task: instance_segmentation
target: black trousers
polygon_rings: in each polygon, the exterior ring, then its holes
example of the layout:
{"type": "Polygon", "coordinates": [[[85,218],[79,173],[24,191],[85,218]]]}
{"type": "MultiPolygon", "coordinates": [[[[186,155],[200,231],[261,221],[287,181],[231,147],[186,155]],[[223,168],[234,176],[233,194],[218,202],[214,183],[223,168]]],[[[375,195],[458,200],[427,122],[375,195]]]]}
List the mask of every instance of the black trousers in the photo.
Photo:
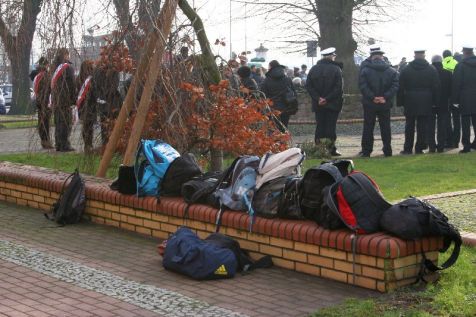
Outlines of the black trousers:
{"type": "Polygon", "coordinates": [[[63,105],[56,105],[54,111],[55,133],[55,144],[56,150],[61,151],[71,148],[71,145],[69,140],[72,128],[72,111],[69,104],[65,106],[63,105]]]}
{"type": "Polygon", "coordinates": [[[428,129],[428,123],[430,116],[408,116],[407,114],[405,125],[405,136],[404,151],[411,152],[413,151],[415,130],[416,125],[417,138],[415,146],[415,151],[420,152],[426,147],[427,137],[426,137],[428,129]]]}
{"type": "Polygon", "coordinates": [[[82,134],[84,145],[84,149],[86,152],[93,149],[93,145],[94,125],[97,120],[97,111],[96,104],[94,103],[85,102],[80,110],[80,114],[82,122],[82,134]]]}
{"type": "Polygon", "coordinates": [[[330,148],[331,152],[335,150],[335,142],[337,138],[336,131],[337,120],[340,112],[324,109],[320,109],[315,112],[316,127],[315,134],[315,140],[317,144],[320,140],[326,138],[332,141],[330,148]]]}
{"type": "Polygon", "coordinates": [[[374,130],[377,117],[378,118],[381,134],[383,145],[383,151],[385,155],[392,155],[391,138],[391,118],[390,109],[375,109],[368,107],[364,107],[364,123],[362,139],[361,143],[362,149],[362,153],[370,155],[373,151],[374,137],[374,130]]]}
{"type": "Polygon", "coordinates": [[[444,149],[446,144],[447,138],[447,129],[449,118],[449,112],[438,111],[432,115],[429,119],[428,128],[428,142],[429,148],[435,150],[435,149],[442,150],[444,149]],[[436,132],[436,141],[435,138],[435,130],[436,132]]]}
{"type": "Polygon", "coordinates": [[[471,147],[471,124],[472,124],[474,132],[476,136],[476,114],[471,114],[473,115],[462,115],[462,142],[464,149],[470,149],[471,147]]]}
{"type": "Polygon", "coordinates": [[[460,109],[452,106],[450,106],[450,111],[451,117],[448,121],[448,125],[450,126],[450,133],[449,140],[450,145],[455,146],[453,147],[458,147],[461,140],[461,116],[460,109]]]}
{"type": "Polygon", "coordinates": [[[38,114],[38,131],[40,139],[43,142],[50,142],[50,127],[51,109],[49,109],[47,105],[43,105],[37,104],[38,114]]]}

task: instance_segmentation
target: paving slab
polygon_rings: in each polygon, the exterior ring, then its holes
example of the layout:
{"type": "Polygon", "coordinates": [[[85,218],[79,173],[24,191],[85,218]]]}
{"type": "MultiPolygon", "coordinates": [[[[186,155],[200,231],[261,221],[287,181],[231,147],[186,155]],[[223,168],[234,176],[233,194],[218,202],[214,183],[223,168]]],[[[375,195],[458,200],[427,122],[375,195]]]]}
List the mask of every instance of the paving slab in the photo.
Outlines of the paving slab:
{"type": "Polygon", "coordinates": [[[7,307],[0,314],[20,313],[29,316],[43,315],[60,316],[70,307],[79,317],[94,312],[95,316],[289,316],[305,316],[319,308],[337,304],[348,298],[362,298],[382,296],[376,292],[279,268],[261,269],[245,275],[239,274],[234,279],[210,281],[195,281],[163,269],[160,256],[156,252],[158,240],[123,231],[119,229],[89,223],[60,227],[45,219],[39,210],[4,203],[0,203],[0,289],[1,307],[7,307]],[[27,310],[38,305],[44,310],[27,310]],[[10,298],[1,295],[9,294],[10,298]]]}

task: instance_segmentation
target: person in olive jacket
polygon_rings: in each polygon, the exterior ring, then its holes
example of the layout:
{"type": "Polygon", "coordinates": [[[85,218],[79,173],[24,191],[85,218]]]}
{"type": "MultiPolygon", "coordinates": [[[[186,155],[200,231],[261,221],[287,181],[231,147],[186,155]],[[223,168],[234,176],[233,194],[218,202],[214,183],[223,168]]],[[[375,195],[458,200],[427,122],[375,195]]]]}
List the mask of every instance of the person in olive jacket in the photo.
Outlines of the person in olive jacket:
{"type": "Polygon", "coordinates": [[[288,91],[292,91],[295,97],[297,94],[290,78],[286,76],[284,66],[280,65],[278,61],[272,60],[269,64],[269,69],[264,80],[263,81],[260,86],[260,90],[264,93],[266,97],[272,100],[273,104],[271,109],[280,111],[279,122],[277,122],[277,127],[281,132],[285,132],[285,128],[288,126],[290,115],[287,111],[287,107],[285,98],[288,91]]]}
{"type": "Polygon", "coordinates": [[[404,149],[400,153],[404,155],[412,154],[414,144],[415,124],[417,132],[417,138],[415,146],[415,154],[423,154],[423,150],[427,147],[427,139],[428,123],[433,111],[438,105],[439,81],[438,74],[435,68],[426,61],[425,56],[425,50],[415,50],[415,59],[401,72],[400,79],[400,85],[397,97],[397,106],[404,106],[404,114],[406,119],[405,126],[405,138],[404,149]]]}
{"type": "Polygon", "coordinates": [[[392,100],[398,91],[399,85],[399,77],[398,72],[389,65],[384,59],[384,52],[380,50],[372,50],[370,61],[364,64],[360,70],[359,87],[362,94],[362,99],[364,114],[364,125],[362,139],[362,150],[358,155],[362,157],[369,157],[373,150],[374,136],[374,129],[377,117],[378,117],[383,145],[383,152],[385,156],[392,156],[391,137],[391,117],[390,110],[392,106],[392,100]]]}
{"type": "Polygon", "coordinates": [[[434,109],[428,125],[429,130],[428,135],[429,152],[433,153],[437,150],[439,154],[443,152],[446,144],[447,138],[449,115],[449,107],[451,94],[452,78],[452,73],[444,68],[443,63],[443,58],[436,54],[432,59],[432,64],[437,70],[441,86],[440,85],[439,97],[437,105],[437,108],[434,109]],[[435,140],[435,127],[437,128],[436,141],[435,140]]]}
{"type": "Polygon", "coordinates": [[[315,143],[320,144],[322,139],[330,139],[329,151],[332,156],[338,156],[342,155],[337,150],[335,146],[336,137],[336,127],[338,116],[342,109],[343,101],[343,82],[341,65],[335,62],[336,55],[335,53],[336,49],[332,47],[321,51],[322,59],[313,66],[309,72],[306,82],[306,88],[312,99],[312,109],[315,114],[316,123],[315,138],[315,143]]]}
{"type": "Polygon", "coordinates": [[[459,153],[467,153],[476,148],[476,140],[471,143],[471,124],[472,122],[474,132],[476,133],[476,57],[474,53],[474,48],[470,46],[465,46],[463,49],[463,60],[456,66],[453,77],[453,104],[461,110],[462,122],[462,140],[463,148],[459,153]]]}

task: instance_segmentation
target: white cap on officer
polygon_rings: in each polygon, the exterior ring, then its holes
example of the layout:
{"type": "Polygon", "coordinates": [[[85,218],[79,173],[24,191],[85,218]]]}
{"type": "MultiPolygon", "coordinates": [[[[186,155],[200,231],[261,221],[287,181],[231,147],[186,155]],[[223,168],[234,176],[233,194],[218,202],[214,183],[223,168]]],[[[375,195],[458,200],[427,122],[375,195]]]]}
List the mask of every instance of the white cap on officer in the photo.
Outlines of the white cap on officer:
{"type": "Polygon", "coordinates": [[[336,48],[332,47],[325,49],[321,51],[321,55],[323,56],[327,56],[336,55],[335,52],[336,52],[336,48]]]}
{"type": "Polygon", "coordinates": [[[473,45],[465,44],[467,45],[463,45],[462,50],[463,52],[467,51],[472,52],[474,50],[474,46],[473,45]]]}
{"type": "Polygon", "coordinates": [[[386,53],[382,50],[380,45],[378,44],[374,44],[370,46],[369,47],[369,53],[370,55],[379,54],[384,54],[386,53]]]}
{"type": "Polygon", "coordinates": [[[426,50],[425,48],[416,48],[415,50],[414,48],[414,53],[417,54],[425,54],[426,50]]]}

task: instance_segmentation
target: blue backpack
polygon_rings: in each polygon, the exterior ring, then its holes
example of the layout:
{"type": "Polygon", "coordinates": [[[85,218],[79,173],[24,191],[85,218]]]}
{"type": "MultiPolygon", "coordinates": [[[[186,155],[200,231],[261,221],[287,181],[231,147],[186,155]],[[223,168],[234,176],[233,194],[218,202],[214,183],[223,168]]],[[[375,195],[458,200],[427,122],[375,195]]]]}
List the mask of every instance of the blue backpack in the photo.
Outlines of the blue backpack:
{"type": "Polygon", "coordinates": [[[177,272],[198,280],[204,280],[228,278],[234,277],[238,269],[238,261],[233,251],[202,240],[193,232],[188,227],[181,227],[168,239],[163,258],[163,265],[165,269],[177,272]]]}
{"type": "Polygon", "coordinates": [[[134,169],[137,185],[137,196],[155,196],[159,195],[160,185],[168,168],[173,161],[181,155],[170,145],[160,140],[142,140],[137,151],[134,169]]]}
{"type": "Polygon", "coordinates": [[[225,188],[218,187],[214,195],[219,199],[220,205],[220,210],[217,219],[217,233],[220,226],[223,207],[226,207],[232,210],[245,211],[249,214],[252,220],[250,223],[250,232],[252,227],[254,216],[254,211],[252,206],[252,202],[256,187],[257,170],[260,160],[258,156],[244,156],[237,158],[227,170],[222,180],[222,184],[226,184],[225,188]]]}

